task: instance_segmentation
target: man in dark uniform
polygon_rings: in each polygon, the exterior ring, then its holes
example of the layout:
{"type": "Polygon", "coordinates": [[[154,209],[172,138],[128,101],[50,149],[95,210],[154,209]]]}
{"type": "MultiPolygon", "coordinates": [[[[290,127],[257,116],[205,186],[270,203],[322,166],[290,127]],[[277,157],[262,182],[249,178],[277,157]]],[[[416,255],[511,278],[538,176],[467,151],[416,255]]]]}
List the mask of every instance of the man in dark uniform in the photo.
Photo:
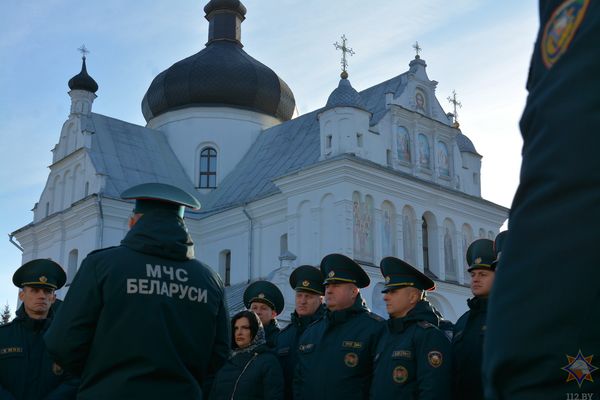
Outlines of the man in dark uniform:
{"type": "Polygon", "coordinates": [[[298,349],[298,359],[294,379],[294,400],[340,399],[349,400],[368,399],[372,376],[374,359],[377,345],[383,329],[382,318],[370,312],[362,298],[359,289],[369,286],[370,279],[364,270],[353,260],[341,254],[331,254],[324,257],[320,265],[321,272],[325,278],[325,295],[327,311],[325,316],[308,327],[300,339],[298,349]]]}
{"type": "Polygon", "coordinates": [[[252,311],[258,315],[264,328],[268,347],[275,348],[276,339],[280,329],[276,316],[282,312],[284,308],[284,299],[283,295],[277,286],[268,281],[256,281],[248,286],[244,292],[243,298],[245,306],[248,310],[252,311]]]}
{"type": "Polygon", "coordinates": [[[324,291],[323,276],[321,272],[318,268],[308,265],[302,265],[295,269],[290,276],[289,280],[291,288],[295,290],[295,310],[291,315],[291,323],[280,332],[277,338],[276,347],[276,351],[283,370],[285,383],[285,399],[291,400],[293,397],[293,377],[297,360],[297,352],[299,340],[301,336],[309,325],[322,317],[325,312],[325,306],[322,304],[324,291]]]}
{"type": "Polygon", "coordinates": [[[206,397],[212,379],[227,357],[229,350],[229,323],[222,280],[209,267],[194,259],[193,243],[183,220],[184,206],[199,208],[199,203],[193,196],[182,190],[166,184],[150,183],[132,187],[121,194],[123,199],[136,199],[134,214],[130,220],[130,230],[119,246],[92,252],[84,260],[73,282],[54,323],[46,335],[47,348],[60,365],[83,377],[77,399],[202,399],[206,397]]]}
{"type": "Polygon", "coordinates": [[[430,400],[451,399],[451,347],[449,339],[439,328],[440,319],[424,296],[425,292],[436,289],[434,282],[421,272],[407,263],[395,257],[385,257],[380,264],[381,272],[385,279],[384,299],[390,319],[386,322],[386,328],[378,346],[371,395],[372,400],[396,399],[417,400],[431,399],[430,400]]]}
{"type": "Polygon", "coordinates": [[[15,320],[0,327],[0,398],[8,400],[74,399],[77,391],[77,381],[69,377],[59,365],[55,363],[46,350],[42,337],[52,322],[55,311],[52,306],[56,302],[55,290],[59,289],[66,283],[66,274],[58,264],[48,259],[35,259],[24,264],[13,274],[13,283],[20,288],[19,299],[23,302],[17,311],[15,320]]]}
{"type": "Polygon", "coordinates": [[[593,393],[595,398],[600,398],[600,309],[600,270],[594,251],[598,244],[600,220],[600,50],[600,2],[591,0],[547,0],[539,2],[540,27],[532,57],[527,87],[529,94],[520,124],[523,138],[522,163],[519,186],[511,208],[508,240],[504,247],[489,305],[487,334],[484,346],[484,374],[489,390],[486,394],[490,399],[549,399],[582,398],[593,393]]]}
{"type": "Polygon", "coordinates": [[[467,300],[469,310],[459,318],[455,326],[452,346],[453,350],[453,376],[454,398],[464,400],[484,400],[482,369],[483,345],[486,326],[487,307],[488,297],[492,288],[495,274],[495,265],[494,242],[489,239],[478,239],[469,245],[466,255],[467,262],[469,266],[468,271],[471,276],[471,290],[474,297],[467,300]]]}

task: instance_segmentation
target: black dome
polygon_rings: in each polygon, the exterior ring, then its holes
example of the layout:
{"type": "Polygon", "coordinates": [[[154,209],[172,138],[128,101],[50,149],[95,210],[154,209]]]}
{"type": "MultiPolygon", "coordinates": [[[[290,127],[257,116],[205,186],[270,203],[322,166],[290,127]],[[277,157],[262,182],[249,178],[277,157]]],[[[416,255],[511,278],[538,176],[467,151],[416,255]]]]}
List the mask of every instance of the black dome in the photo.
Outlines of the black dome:
{"type": "Polygon", "coordinates": [[[205,48],[196,54],[174,64],[154,78],[142,101],[142,111],[146,121],[169,111],[192,106],[227,106],[254,110],[284,120],[291,120],[295,107],[295,100],[292,92],[285,82],[279,78],[275,72],[246,53],[242,48],[240,40],[240,28],[246,9],[239,0],[211,0],[205,8],[209,22],[209,40],[205,48]]]}
{"type": "Polygon", "coordinates": [[[83,90],[88,91],[94,93],[98,90],[98,85],[92,77],[88,75],[86,67],[86,60],[84,56],[82,59],[82,68],[79,74],[75,75],[68,81],[68,85],[71,90],[83,90]]]}

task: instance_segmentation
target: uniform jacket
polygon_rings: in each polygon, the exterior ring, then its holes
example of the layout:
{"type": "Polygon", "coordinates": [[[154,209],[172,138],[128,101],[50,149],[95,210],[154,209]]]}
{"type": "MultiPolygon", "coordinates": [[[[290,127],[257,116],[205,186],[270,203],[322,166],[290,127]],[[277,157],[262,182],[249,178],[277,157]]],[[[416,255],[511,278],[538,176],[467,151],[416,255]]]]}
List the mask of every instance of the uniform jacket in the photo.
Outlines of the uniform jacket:
{"type": "Polygon", "coordinates": [[[386,328],[384,335],[379,343],[371,392],[371,399],[376,400],[384,399],[413,400],[447,400],[451,398],[451,344],[447,337],[438,327],[439,320],[432,310],[428,301],[422,300],[403,318],[391,319],[385,322],[386,328]]]}
{"type": "Polygon", "coordinates": [[[339,311],[328,311],[324,317],[308,327],[300,339],[298,349],[298,361],[294,378],[294,400],[338,399],[351,400],[368,398],[372,375],[373,361],[378,343],[383,327],[382,318],[370,312],[359,295],[352,307],[339,311]]]}
{"type": "Polygon", "coordinates": [[[266,345],[262,345],[251,352],[239,353],[228,360],[216,376],[210,396],[210,400],[282,400],[284,389],[283,377],[280,365],[276,357],[266,345]]]}
{"type": "Polygon", "coordinates": [[[77,380],[69,379],[69,375],[52,360],[45,347],[43,336],[52,321],[54,310],[51,308],[47,319],[37,320],[29,317],[22,306],[17,311],[15,320],[0,327],[0,399],[13,400],[37,400],[44,399],[49,400],[74,399],[77,391],[77,380]]]}
{"type": "Polygon", "coordinates": [[[201,399],[208,388],[214,375],[227,358],[229,349],[229,322],[222,283],[219,277],[206,266],[193,258],[193,244],[182,219],[164,212],[151,212],[143,215],[126,236],[120,246],[91,253],[84,259],[53,325],[46,335],[48,350],[64,368],[82,376],[78,399],[201,399]]]}
{"type": "Polygon", "coordinates": [[[277,320],[273,319],[268,325],[264,327],[266,338],[267,346],[270,348],[274,348],[276,343],[277,337],[281,330],[277,320]]]}
{"type": "Polygon", "coordinates": [[[291,315],[291,323],[284,328],[278,335],[275,350],[283,371],[285,386],[285,399],[292,399],[293,389],[292,390],[294,372],[297,361],[297,352],[299,340],[301,336],[309,325],[321,318],[325,313],[325,306],[322,304],[312,316],[299,317],[295,310],[291,315]]]}
{"type": "Polygon", "coordinates": [[[484,335],[486,327],[487,299],[475,297],[467,301],[470,310],[461,316],[456,324],[452,346],[453,350],[453,363],[454,391],[456,399],[473,400],[483,400],[484,396],[482,378],[482,362],[484,335]]]}

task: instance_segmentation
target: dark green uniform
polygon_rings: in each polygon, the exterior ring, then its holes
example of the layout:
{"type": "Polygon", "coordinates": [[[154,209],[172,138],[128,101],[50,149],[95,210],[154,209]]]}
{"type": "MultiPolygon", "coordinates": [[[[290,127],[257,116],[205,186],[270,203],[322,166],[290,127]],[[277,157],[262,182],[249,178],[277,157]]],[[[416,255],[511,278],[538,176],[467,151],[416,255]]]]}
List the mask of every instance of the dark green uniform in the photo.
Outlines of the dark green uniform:
{"type": "Polygon", "coordinates": [[[16,312],[16,319],[0,327],[0,399],[7,400],[43,400],[75,399],[78,381],[69,378],[68,374],[54,362],[46,350],[43,337],[53,319],[54,312],[52,307],[46,319],[33,319],[28,316],[22,305],[16,312]]]}
{"type": "Polygon", "coordinates": [[[338,311],[327,311],[326,316],[308,327],[300,339],[298,350],[298,362],[294,379],[294,400],[341,399],[348,400],[368,399],[377,344],[383,329],[382,318],[370,312],[359,294],[353,306],[347,309],[338,311]]]}
{"type": "Polygon", "coordinates": [[[451,398],[451,377],[450,342],[444,333],[438,328],[439,320],[426,300],[421,300],[415,306],[405,317],[386,320],[386,329],[380,341],[377,351],[373,381],[371,388],[371,399],[375,400],[392,399],[447,400],[451,398]]]}
{"type": "Polygon", "coordinates": [[[266,343],[269,348],[274,348],[276,344],[277,338],[281,330],[277,320],[273,319],[266,327],[264,327],[265,331],[266,343]]]}
{"type": "Polygon", "coordinates": [[[452,345],[453,355],[453,364],[454,398],[462,400],[483,400],[483,382],[481,369],[482,363],[484,336],[486,328],[487,302],[487,298],[474,297],[468,300],[469,311],[462,315],[455,325],[452,345]]]}
{"type": "Polygon", "coordinates": [[[229,359],[217,374],[209,400],[282,400],[284,389],[282,371],[276,356],[270,351],[268,345],[261,345],[251,352],[244,352],[236,355],[229,359]]]}
{"type": "Polygon", "coordinates": [[[83,262],[62,305],[55,321],[46,336],[49,351],[64,368],[82,375],[79,399],[202,399],[211,379],[227,358],[229,349],[229,323],[222,280],[206,266],[193,258],[193,244],[182,219],[169,210],[158,210],[145,213],[129,232],[120,246],[91,253],[83,262]]]}
{"type": "Polygon", "coordinates": [[[325,313],[325,306],[321,305],[315,314],[308,316],[300,317],[295,310],[291,316],[291,322],[278,335],[275,347],[276,353],[279,359],[283,372],[285,384],[285,399],[293,399],[293,381],[294,373],[297,362],[297,351],[300,338],[308,326],[323,317],[325,313]]]}
{"type": "Polygon", "coordinates": [[[547,0],[539,2],[540,27],[532,57],[527,87],[529,94],[520,124],[523,138],[522,163],[519,186],[511,208],[509,223],[510,233],[504,246],[489,304],[486,340],[484,347],[484,374],[489,390],[485,398],[514,400],[584,398],[584,394],[594,394],[594,398],[600,398],[600,310],[600,270],[595,250],[598,246],[600,219],[600,2],[593,0],[547,0]]]}

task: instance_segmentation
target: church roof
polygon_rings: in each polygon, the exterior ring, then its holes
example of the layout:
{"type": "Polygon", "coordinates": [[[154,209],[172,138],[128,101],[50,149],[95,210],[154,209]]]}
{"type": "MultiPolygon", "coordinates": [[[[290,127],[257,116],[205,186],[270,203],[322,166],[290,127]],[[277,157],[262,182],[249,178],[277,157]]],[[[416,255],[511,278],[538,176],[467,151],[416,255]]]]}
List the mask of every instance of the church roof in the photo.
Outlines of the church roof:
{"type": "MultiPolygon", "coordinates": [[[[280,191],[272,180],[319,162],[320,154],[320,127],[317,115],[325,109],[319,109],[263,131],[246,154],[216,189],[204,198],[201,213],[210,213],[260,199],[280,191]]],[[[385,102],[385,93],[401,94],[406,85],[402,74],[358,93],[366,109],[372,113],[371,125],[377,124],[388,111],[385,102]]],[[[461,151],[476,152],[472,142],[465,136],[459,133],[458,146],[461,151]]]]}
{"type": "Polygon", "coordinates": [[[105,175],[105,186],[103,194],[110,197],[119,198],[122,191],[134,185],[149,182],[158,182],[171,184],[192,192],[195,190],[184,170],[168,143],[166,138],[162,132],[136,125],[95,113],[91,113],[82,123],[82,129],[92,133],[92,143],[89,154],[97,173],[105,175]]]}
{"type": "Polygon", "coordinates": [[[203,207],[204,211],[221,209],[261,198],[278,191],[273,179],[317,162],[320,156],[320,129],[317,114],[323,110],[319,109],[284,123],[277,125],[262,132],[246,154],[216,189],[205,198],[203,207]]]}
{"type": "Polygon", "coordinates": [[[240,29],[247,8],[238,0],[211,0],[205,7],[206,17],[209,21],[209,39],[205,48],[193,55],[177,62],[154,78],[142,101],[142,110],[145,120],[149,121],[157,116],[173,110],[197,106],[225,106],[249,109],[275,117],[283,121],[289,120],[295,111],[295,100],[291,89],[273,70],[253,58],[242,49],[240,29]]]}

